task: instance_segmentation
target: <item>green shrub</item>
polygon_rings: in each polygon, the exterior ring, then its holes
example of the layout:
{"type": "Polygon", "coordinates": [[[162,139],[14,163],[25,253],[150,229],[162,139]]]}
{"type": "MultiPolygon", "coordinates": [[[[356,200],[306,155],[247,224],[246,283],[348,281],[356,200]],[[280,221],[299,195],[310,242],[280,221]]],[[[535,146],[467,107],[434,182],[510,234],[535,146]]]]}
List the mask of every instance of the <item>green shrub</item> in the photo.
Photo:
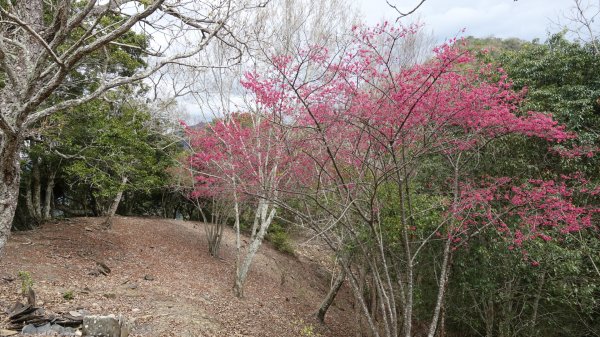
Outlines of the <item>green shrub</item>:
{"type": "Polygon", "coordinates": [[[267,234],[266,239],[273,244],[273,245],[277,250],[282,252],[293,256],[295,253],[291,241],[290,237],[288,233],[282,226],[277,223],[272,223],[267,234]]]}
{"type": "Polygon", "coordinates": [[[26,271],[18,271],[18,276],[21,281],[21,290],[23,295],[26,296],[29,292],[29,290],[33,288],[34,283],[31,275],[30,272],[26,271]]]}
{"type": "Polygon", "coordinates": [[[69,301],[74,299],[74,292],[71,290],[66,290],[62,295],[63,299],[69,301]]]}
{"type": "Polygon", "coordinates": [[[321,337],[322,335],[318,333],[317,333],[315,328],[312,324],[308,323],[307,323],[303,320],[297,320],[299,321],[294,321],[294,324],[298,326],[300,335],[306,337],[321,337]]]}

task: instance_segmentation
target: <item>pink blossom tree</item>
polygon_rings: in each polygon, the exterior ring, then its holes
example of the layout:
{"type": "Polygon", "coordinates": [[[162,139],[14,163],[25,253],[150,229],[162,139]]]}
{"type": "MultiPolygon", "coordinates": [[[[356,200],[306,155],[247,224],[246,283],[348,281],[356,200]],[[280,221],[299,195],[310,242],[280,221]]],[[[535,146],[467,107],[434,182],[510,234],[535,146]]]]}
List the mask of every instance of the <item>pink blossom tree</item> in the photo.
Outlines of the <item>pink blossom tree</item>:
{"type": "Polygon", "coordinates": [[[243,84],[256,95],[256,99],[265,109],[277,111],[284,116],[280,121],[294,135],[278,141],[294,141],[287,145],[294,158],[290,166],[293,190],[279,188],[279,202],[284,203],[289,198],[304,201],[285,205],[320,234],[337,254],[345,259],[343,266],[367,325],[374,336],[413,336],[415,272],[419,255],[427,246],[443,242],[437,279],[438,291],[427,334],[433,337],[439,328],[453,250],[485,228],[495,227],[500,233],[511,232],[517,245],[525,238],[546,238],[591,226],[591,219],[596,210],[580,205],[572,198],[574,185],[554,180],[529,180],[523,184],[515,178],[497,177],[490,183],[479,174],[473,174],[473,169],[486,146],[498,138],[510,136],[539,138],[553,145],[574,137],[548,115],[536,112],[518,113],[523,93],[513,91],[510,81],[501,69],[478,63],[455,40],[436,48],[433,57],[422,65],[406,66],[396,48],[401,40],[415,33],[417,28],[385,24],[372,28],[355,27],[350,43],[333,52],[322,46],[314,46],[297,54],[272,57],[272,69],[265,74],[248,73],[243,84]],[[443,185],[438,187],[435,206],[444,215],[432,230],[416,232],[420,218],[415,208],[415,182],[424,177],[423,165],[432,158],[437,158],[445,165],[443,185]],[[390,200],[381,196],[390,190],[394,192],[399,221],[392,228],[397,240],[392,242],[389,230],[382,221],[382,211],[390,200]],[[370,307],[363,295],[364,269],[371,271],[369,283],[375,293],[370,307]],[[361,269],[357,262],[361,260],[365,267],[361,269]],[[402,248],[390,247],[391,242],[402,248]]]}
{"type": "Polygon", "coordinates": [[[234,114],[210,124],[199,130],[187,129],[192,139],[191,145],[195,151],[190,158],[191,164],[196,169],[193,197],[205,197],[229,201],[233,206],[236,237],[236,265],[234,291],[236,296],[243,297],[244,286],[252,261],[262,242],[275,216],[279,190],[285,185],[289,178],[288,171],[290,157],[286,147],[290,143],[285,139],[288,135],[287,129],[281,128],[274,120],[274,116],[268,120],[259,112],[241,114],[234,114]],[[240,235],[240,210],[242,204],[253,205],[254,215],[249,243],[243,250],[240,235]]]}

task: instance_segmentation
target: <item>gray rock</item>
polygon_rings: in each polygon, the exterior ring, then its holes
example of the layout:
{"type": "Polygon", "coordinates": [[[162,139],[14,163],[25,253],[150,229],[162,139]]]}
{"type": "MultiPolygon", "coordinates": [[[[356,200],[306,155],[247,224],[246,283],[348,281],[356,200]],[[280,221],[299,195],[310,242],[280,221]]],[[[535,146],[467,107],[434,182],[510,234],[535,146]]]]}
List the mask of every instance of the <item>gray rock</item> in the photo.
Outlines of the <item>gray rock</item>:
{"type": "Polygon", "coordinates": [[[130,332],[130,326],[126,319],[122,316],[116,317],[113,314],[108,316],[85,316],[83,319],[83,336],[104,337],[127,337],[130,332]]]}
{"type": "Polygon", "coordinates": [[[61,326],[57,324],[53,324],[50,328],[50,332],[51,331],[57,334],[62,335],[64,332],[64,328],[61,326]]]}
{"type": "Polygon", "coordinates": [[[77,330],[71,327],[63,327],[62,335],[65,336],[76,336],[76,332],[77,330]]]}
{"type": "Polygon", "coordinates": [[[28,324],[23,327],[21,331],[22,334],[37,334],[37,328],[32,324],[28,324]]]}
{"type": "Polygon", "coordinates": [[[37,327],[37,334],[50,334],[55,330],[52,330],[52,326],[50,323],[46,323],[45,325],[37,327]]]}

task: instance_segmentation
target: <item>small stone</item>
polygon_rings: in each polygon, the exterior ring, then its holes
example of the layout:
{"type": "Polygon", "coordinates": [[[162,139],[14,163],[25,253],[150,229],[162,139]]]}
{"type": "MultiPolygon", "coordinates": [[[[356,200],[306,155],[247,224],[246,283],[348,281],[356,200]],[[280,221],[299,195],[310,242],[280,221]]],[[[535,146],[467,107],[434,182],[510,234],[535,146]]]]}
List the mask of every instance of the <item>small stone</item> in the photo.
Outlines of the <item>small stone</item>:
{"type": "Polygon", "coordinates": [[[37,334],[38,331],[36,327],[32,324],[28,324],[23,327],[21,331],[22,334],[37,334]]]}
{"type": "Polygon", "coordinates": [[[128,288],[133,290],[138,288],[138,284],[136,283],[132,283],[128,285],[128,288]]]}
{"type": "Polygon", "coordinates": [[[153,276],[149,275],[145,275],[144,278],[144,280],[151,281],[153,281],[155,278],[153,276]]]}
{"type": "Polygon", "coordinates": [[[16,278],[10,275],[5,275],[1,277],[2,280],[7,283],[12,282],[16,279],[16,278]]]}
{"type": "Polygon", "coordinates": [[[114,299],[116,298],[116,294],[112,293],[107,293],[102,295],[104,296],[104,297],[108,299],[114,299]]]}
{"type": "Polygon", "coordinates": [[[132,311],[132,312],[137,313],[141,312],[141,309],[137,308],[133,308],[132,311]]]}

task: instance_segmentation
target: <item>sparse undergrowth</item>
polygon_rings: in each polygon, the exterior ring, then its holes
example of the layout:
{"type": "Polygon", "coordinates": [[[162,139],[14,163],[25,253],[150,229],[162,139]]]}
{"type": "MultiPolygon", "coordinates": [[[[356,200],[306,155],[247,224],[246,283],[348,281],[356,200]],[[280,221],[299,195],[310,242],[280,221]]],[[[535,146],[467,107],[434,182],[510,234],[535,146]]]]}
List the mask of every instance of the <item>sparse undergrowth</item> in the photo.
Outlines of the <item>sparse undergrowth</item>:
{"type": "Polygon", "coordinates": [[[295,252],[293,247],[289,233],[282,226],[277,223],[273,223],[270,227],[266,239],[273,244],[274,247],[279,251],[292,256],[295,256],[295,252]]]}
{"type": "Polygon", "coordinates": [[[89,231],[84,228],[92,228],[103,219],[81,218],[43,225],[34,232],[15,233],[7,246],[6,253],[0,261],[0,323],[5,317],[5,309],[17,300],[22,301],[20,277],[15,279],[18,272],[26,270],[35,282],[38,304],[48,313],[63,313],[81,309],[97,315],[122,314],[135,323],[131,337],[150,336],[228,336],[301,337],[312,336],[333,337],[354,335],[354,323],[347,313],[351,311],[348,291],[341,294],[337,301],[342,310],[334,309],[328,313],[326,332],[310,320],[327,289],[329,280],[316,270],[317,264],[302,262],[309,257],[313,260],[313,254],[321,254],[317,247],[303,246],[296,259],[275,252],[272,245],[265,245],[259,250],[249,278],[244,300],[234,298],[230,284],[231,269],[234,265],[235,235],[229,227],[224,230],[221,259],[210,257],[202,228],[190,222],[160,219],[115,217],[111,231],[89,231]],[[90,276],[98,260],[105,262],[111,269],[110,275],[90,276]],[[281,282],[282,272],[279,266],[285,266],[286,282],[281,282]],[[153,280],[144,279],[146,275],[153,275],[153,280]],[[312,323],[294,324],[300,320],[312,323]]]}

